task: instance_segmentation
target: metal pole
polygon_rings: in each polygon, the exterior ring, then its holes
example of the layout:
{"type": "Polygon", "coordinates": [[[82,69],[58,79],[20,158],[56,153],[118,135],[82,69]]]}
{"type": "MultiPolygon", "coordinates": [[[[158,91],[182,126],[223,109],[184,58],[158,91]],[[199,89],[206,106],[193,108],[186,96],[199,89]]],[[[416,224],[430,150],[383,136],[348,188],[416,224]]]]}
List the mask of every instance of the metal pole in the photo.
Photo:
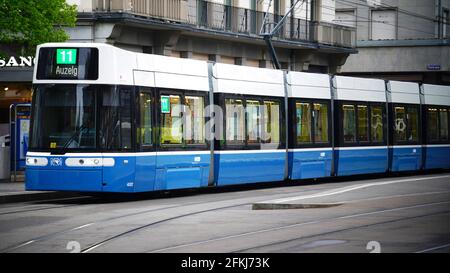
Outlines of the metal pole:
{"type": "Polygon", "coordinates": [[[263,33],[263,29],[265,25],[266,20],[268,16],[272,0],[270,0],[268,6],[267,11],[264,17],[263,21],[261,25],[260,34],[261,36],[263,33]]]}
{"type": "Polygon", "coordinates": [[[294,5],[292,5],[290,9],[288,11],[277,24],[274,28],[271,33],[272,35],[273,36],[282,26],[287,17],[288,17],[295,7],[299,1],[303,1],[302,6],[305,0],[297,0],[294,5]]]}
{"type": "Polygon", "coordinates": [[[289,119],[289,115],[288,111],[289,107],[289,99],[288,101],[289,91],[290,85],[288,85],[288,73],[284,71],[283,73],[284,89],[284,95],[285,113],[284,117],[285,121],[284,120],[285,132],[285,165],[284,176],[284,180],[287,180],[289,177],[289,130],[288,125],[289,119]]]}
{"type": "Polygon", "coordinates": [[[335,75],[331,75],[329,76],[330,86],[330,99],[331,97],[330,103],[331,123],[331,135],[329,136],[331,139],[332,150],[331,157],[331,176],[336,176],[335,155],[336,146],[335,131],[335,109],[334,105],[335,101],[335,95],[337,87],[335,75]]]}
{"type": "Polygon", "coordinates": [[[386,134],[386,142],[388,150],[387,161],[387,166],[386,168],[387,172],[391,172],[391,156],[393,153],[393,140],[391,140],[390,136],[390,132],[392,128],[390,126],[390,122],[391,122],[389,117],[390,115],[391,89],[389,81],[385,81],[385,90],[386,102],[385,106],[386,116],[386,125],[387,123],[386,130],[384,127],[383,130],[384,134],[386,134]]]}
{"type": "Polygon", "coordinates": [[[420,169],[423,170],[425,169],[427,151],[425,134],[426,135],[425,131],[426,127],[422,125],[426,122],[425,117],[426,113],[426,109],[424,109],[425,101],[425,96],[423,83],[420,83],[419,86],[420,106],[419,115],[420,113],[420,118],[419,123],[420,121],[421,128],[420,132],[423,132],[420,134],[421,150],[421,156],[422,154],[420,169]]]}
{"type": "Polygon", "coordinates": [[[16,182],[16,158],[17,156],[15,152],[16,150],[16,144],[14,141],[14,151],[12,149],[13,145],[12,130],[12,125],[14,122],[15,126],[14,126],[16,130],[16,106],[13,104],[11,104],[9,108],[9,122],[10,140],[10,151],[13,152],[14,152],[13,169],[13,174],[14,180],[12,181],[16,182]],[[12,121],[12,113],[13,109],[15,113],[14,116],[14,121],[12,121]]]}
{"type": "Polygon", "coordinates": [[[266,35],[265,34],[264,39],[269,49],[269,52],[271,56],[271,58],[274,64],[276,69],[281,69],[281,66],[278,60],[278,58],[276,54],[276,52],[273,46],[271,39],[272,38],[271,35],[266,35]]]}
{"type": "Polygon", "coordinates": [[[269,3],[268,9],[262,25],[261,28],[260,33],[263,37],[265,41],[267,46],[273,62],[276,69],[281,69],[281,65],[280,64],[271,40],[273,36],[282,26],[284,22],[289,15],[293,10],[299,1],[303,1],[302,5],[303,4],[305,0],[296,0],[295,4],[291,6],[287,13],[283,16],[283,17],[275,26],[273,30],[268,33],[264,33],[262,32],[264,25],[265,27],[265,22],[269,12],[271,1],[269,3]]]}
{"type": "MultiPolygon", "coordinates": [[[[216,120],[217,120],[215,114],[216,114],[214,111],[214,118],[213,115],[213,109],[215,109],[214,98],[214,81],[213,64],[215,64],[211,62],[209,63],[208,64],[208,68],[209,90],[209,104],[210,114],[209,112],[210,117],[209,124],[212,125],[212,119],[214,119],[214,124],[215,128],[213,129],[217,130],[218,126],[215,124],[216,120]]],[[[214,186],[215,182],[215,164],[214,155],[215,135],[215,131],[213,132],[212,128],[209,128],[210,136],[210,165],[208,181],[208,186],[214,186]]]]}

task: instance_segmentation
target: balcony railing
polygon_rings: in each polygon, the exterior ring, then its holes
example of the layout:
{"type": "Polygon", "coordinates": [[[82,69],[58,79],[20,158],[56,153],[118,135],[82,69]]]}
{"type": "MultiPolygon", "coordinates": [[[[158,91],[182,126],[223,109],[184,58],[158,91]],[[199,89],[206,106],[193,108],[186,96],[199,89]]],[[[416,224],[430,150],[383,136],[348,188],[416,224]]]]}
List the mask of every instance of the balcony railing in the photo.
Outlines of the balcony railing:
{"type": "MultiPolygon", "coordinates": [[[[266,14],[265,12],[219,4],[201,0],[93,0],[93,10],[96,12],[124,12],[136,15],[191,25],[200,28],[224,32],[246,34],[252,36],[259,37],[259,33],[262,27],[264,32],[270,31],[283,16],[269,13],[267,16],[267,22],[263,24],[266,14]]],[[[341,47],[353,48],[356,44],[356,40],[355,29],[344,26],[289,17],[279,32],[275,35],[275,39],[282,40],[305,42],[311,42],[341,47]]]]}

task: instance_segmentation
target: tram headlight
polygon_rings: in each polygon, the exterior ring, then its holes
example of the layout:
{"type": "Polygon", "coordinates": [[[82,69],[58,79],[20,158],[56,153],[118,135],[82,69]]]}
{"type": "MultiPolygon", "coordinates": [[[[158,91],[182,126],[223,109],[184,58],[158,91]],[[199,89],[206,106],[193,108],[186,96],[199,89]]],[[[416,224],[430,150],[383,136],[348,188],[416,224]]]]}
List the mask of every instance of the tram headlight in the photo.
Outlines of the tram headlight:
{"type": "Polygon", "coordinates": [[[65,165],[68,167],[96,167],[109,166],[113,166],[114,164],[114,160],[112,159],[94,158],[90,157],[86,157],[84,158],[67,158],[65,161],[65,165]],[[104,164],[106,161],[106,165],[104,164]],[[111,163],[112,160],[112,165],[111,163]]]}
{"type": "Polygon", "coordinates": [[[48,159],[44,157],[26,157],[26,165],[29,166],[47,166],[48,164],[48,159]]]}

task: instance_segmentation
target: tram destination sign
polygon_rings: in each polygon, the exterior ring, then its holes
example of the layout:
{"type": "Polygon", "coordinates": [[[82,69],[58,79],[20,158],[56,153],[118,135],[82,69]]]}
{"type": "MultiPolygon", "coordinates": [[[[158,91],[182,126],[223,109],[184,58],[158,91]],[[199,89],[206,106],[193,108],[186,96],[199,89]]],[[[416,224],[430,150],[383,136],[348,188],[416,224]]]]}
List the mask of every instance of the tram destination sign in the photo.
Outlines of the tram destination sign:
{"type": "Polygon", "coordinates": [[[77,56],[77,49],[56,49],[56,64],[63,65],[76,64],[77,56]]]}
{"type": "Polygon", "coordinates": [[[41,48],[39,52],[37,73],[36,75],[37,79],[74,80],[98,80],[98,48],[51,48],[41,48]]]}

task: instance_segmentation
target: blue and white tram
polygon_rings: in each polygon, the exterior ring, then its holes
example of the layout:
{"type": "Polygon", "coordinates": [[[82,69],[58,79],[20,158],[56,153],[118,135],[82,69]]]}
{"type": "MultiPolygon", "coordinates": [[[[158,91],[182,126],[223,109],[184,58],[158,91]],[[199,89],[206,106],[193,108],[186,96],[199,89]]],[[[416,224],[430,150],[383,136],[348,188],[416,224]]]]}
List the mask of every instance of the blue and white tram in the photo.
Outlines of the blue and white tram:
{"type": "Polygon", "coordinates": [[[423,157],[425,169],[444,168],[449,168],[450,164],[450,139],[449,135],[450,109],[450,87],[425,84],[422,85],[423,99],[422,112],[425,118],[424,119],[423,128],[425,144],[424,147],[424,155],[423,157]]]}
{"type": "Polygon", "coordinates": [[[450,168],[450,141],[449,137],[450,87],[357,78],[256,68],[130,52],[106,44],[86,43],[49,43],[38,47],[33,83],[33,93],[29,148],[26,160],[26,190],[55,190],[101,192],[140,192],[263,182],[272,182],[334,176],[440,168],[450,168]]]}

